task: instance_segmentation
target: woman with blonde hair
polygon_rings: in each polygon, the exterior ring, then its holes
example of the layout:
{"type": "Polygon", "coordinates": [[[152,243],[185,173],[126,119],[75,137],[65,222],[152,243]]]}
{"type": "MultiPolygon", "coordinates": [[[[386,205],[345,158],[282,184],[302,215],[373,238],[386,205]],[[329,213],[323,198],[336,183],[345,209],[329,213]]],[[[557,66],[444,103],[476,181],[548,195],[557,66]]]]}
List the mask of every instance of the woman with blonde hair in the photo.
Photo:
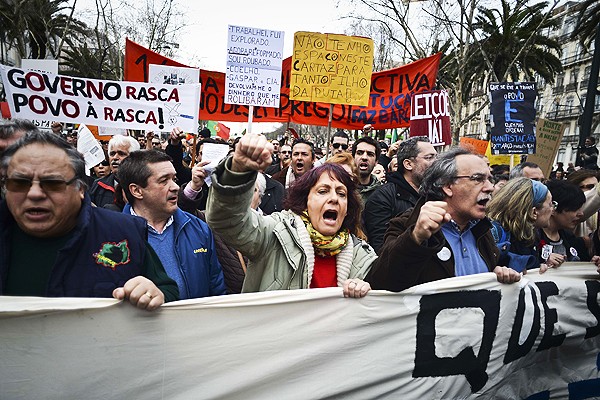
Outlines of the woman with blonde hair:
{"type": "Polygon", "coordinates": [[[552,196],[545,184],[523,177],[509,180],[507,184],[496,193],[488,205],[487,215],[492,221],[492,233],[501,252],[499,265],[508,266],[520,272],[526,269],[539,268],[537,243],[538,229],[549,226],[550,217],[555,206],[552,200],[552,196]]]}
{"type": "Polygon", "coordinates": [[[342,152],[334,155],[329,158],[325,163],[332,163],[341,165],[350,175],[355,182],[357,181],[358,177],[358,170],[355,163],[352,155],[346,152],[342,152]]]}

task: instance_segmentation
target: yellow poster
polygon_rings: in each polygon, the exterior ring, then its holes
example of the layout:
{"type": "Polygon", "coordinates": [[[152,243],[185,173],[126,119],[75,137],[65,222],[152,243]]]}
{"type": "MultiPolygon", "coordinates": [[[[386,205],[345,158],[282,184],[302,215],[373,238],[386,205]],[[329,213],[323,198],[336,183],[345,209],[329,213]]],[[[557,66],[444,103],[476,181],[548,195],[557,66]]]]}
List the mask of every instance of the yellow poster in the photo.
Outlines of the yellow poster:
{"type": "Polygon", "coordinates": [[[373,40],[368,38],[335,34],[325,34],[309,32],[296,32],[294,36],[290,89],[290,99],[302,101],[367,106],[369,98],[371,78],[373,67],[373,40]]]}
{"type": "Polygon", "coordinates": [[[488,141],[488,145],[485,154],[489,161],[491,166],[496,165],[510,165],[512,169],[512,167],[520,163],[520,155],[516,154],[517,155],[491,155],[491,145],[488,141]],[[510,161],[512,157],[512,162],[510,161]]]}

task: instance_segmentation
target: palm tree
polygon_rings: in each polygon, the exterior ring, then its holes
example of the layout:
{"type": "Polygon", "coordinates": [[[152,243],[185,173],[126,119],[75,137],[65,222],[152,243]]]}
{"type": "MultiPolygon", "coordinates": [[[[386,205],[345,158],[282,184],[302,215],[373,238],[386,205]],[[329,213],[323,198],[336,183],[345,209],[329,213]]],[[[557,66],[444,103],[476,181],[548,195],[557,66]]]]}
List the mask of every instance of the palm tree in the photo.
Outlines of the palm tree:
{"type": "Polygon", "coordinates": [[[578,17],[577,23],[572,34],[572,38],[580,38],[581,41],[588,49],[595,36],[596,31],[600,25],[600,0],[586,0],[581,3],[581,11],[578,17]]]}
{"type": "Polygon", "coordinates": [[[42,59],[49,55],[56,58],[57,43],[63,38],[66,44],[73,45],[76,34],[82,34],[86,26],[81,22],[72,18],[64,12],[69,9],[68,0],[4,0],[0,5],[0,40],[12,47],[16,47],[22,57],[42,59]]]}
{"type": "Polygon", "coordinates": [[[501,0],[501,9],[487,9],[480,6],[474,27],[482,36],[481,40],[473,45],[487,54],[492,70],[483,62],[475,63],[474,77],[480,79],[490,74],[492,79],[498,81],[504,81],[510,78],[514,81],[518,81],[522,72],[527,80],[533,80],[534,73],[538,74],[548,82],[553,82],[555,75],[563,69],[560,59],[555,54],[560,54],[561,48],[560,44],[555,40],[542,33],[544,29],[556,26],[557,21],[547,18],[547,2],[540,2],[530,6],[519,0],[512,9],[508,0],[501,0]]]}

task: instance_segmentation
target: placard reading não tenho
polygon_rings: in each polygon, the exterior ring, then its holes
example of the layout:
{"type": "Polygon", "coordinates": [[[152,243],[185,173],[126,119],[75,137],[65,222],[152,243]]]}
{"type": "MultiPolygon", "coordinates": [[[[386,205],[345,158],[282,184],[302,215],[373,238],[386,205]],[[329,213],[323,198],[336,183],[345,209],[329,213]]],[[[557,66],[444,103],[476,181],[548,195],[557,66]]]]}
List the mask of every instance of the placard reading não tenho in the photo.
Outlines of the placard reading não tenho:
{"type": "Polygon", "coordinates": [[[284,32],[280,31],[229,25],[228,30],[228,43],[225,86],[225,103],[230,104],[248,105],[268,107],[279,107],[280,99],[281,79],[284,39],[284,32]]]}

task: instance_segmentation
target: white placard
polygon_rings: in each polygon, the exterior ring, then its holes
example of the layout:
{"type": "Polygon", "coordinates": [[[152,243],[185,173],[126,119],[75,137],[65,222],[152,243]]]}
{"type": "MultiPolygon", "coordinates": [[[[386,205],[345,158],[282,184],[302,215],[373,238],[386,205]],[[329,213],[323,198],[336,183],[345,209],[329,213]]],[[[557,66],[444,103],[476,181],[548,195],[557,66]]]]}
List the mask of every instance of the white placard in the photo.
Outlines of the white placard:
{"type": "Polygon", "coordinates": [[[87,127],[83,124],[78,128],[77,150],[82,154],[83,154],[86,166],[86,170],[92,168],[101,162],[105,160],[105,155],[102,146],[87,127]]]}
{"type": "Polygon", "coordinates": [[[200,84],[182,85],[178,86],[136,82],[99,80],[41,73],[0,65],[0,70],[12,117],[31,119],[43,119],[129,129],[144,129],[158,131],[170,131],[177,126],[188,132],[197,132],[200,91],[200,84]]]}
{"type": "Polygon", "coordinates": [[[228,32],[227,69],[225,83],[225,103],[232,104],[248,105],[270,107],[279,107],[280,96],[284,38],[284,32],[271,30],[229,25],[228,32]]]}
{"type": "Polygon", "coordinates": [[[202,149],[202,162],[209,161],[211,162],[203,167],[208,173],[205,179],[205,183],[210,187],[212,183],[210,176],[215,169],[219,162],[227,156],[230,150],[229,145],[225,144],[208,143],[204,143],[202,149]]]}
{"type": "Polygon", "coordinates": [[[200,83],[200,73],[199,69],[184,67],[179,67],[163,65],[151,64],[149,66],[149,77],[148,79],[149,83],[160,84],[180,85],[185,84],[196,84],[200,83]]]}

